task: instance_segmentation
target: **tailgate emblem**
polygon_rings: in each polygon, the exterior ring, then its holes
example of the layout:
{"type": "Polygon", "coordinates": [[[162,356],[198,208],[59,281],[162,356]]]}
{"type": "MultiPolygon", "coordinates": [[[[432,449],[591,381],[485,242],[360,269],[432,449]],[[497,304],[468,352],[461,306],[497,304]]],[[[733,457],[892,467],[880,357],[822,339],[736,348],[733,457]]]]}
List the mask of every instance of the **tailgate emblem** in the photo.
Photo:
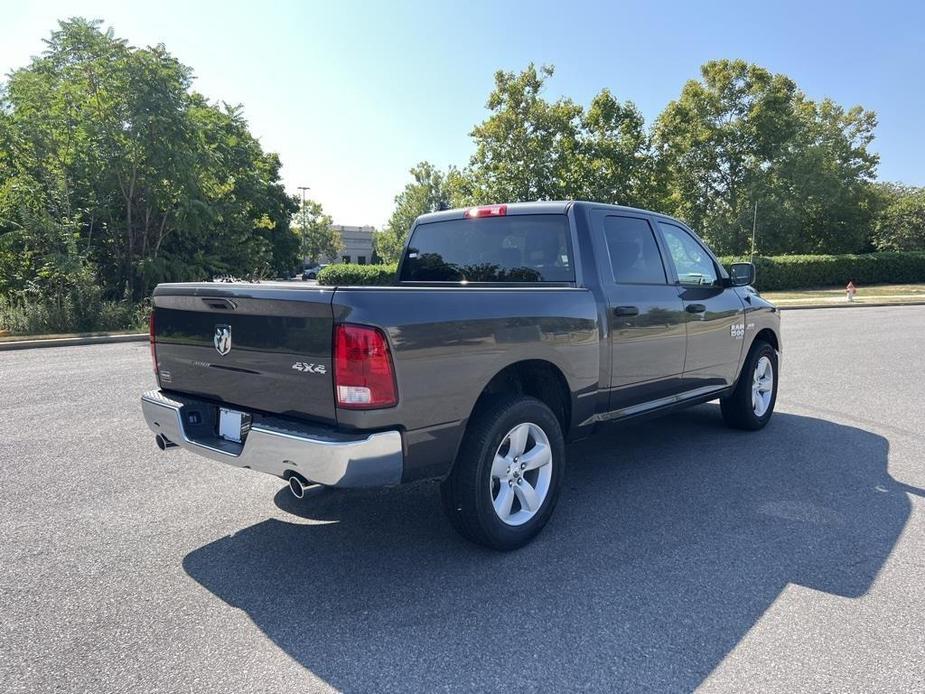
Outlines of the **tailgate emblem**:
{"type": "Polygon", "coordinates": [[[215,332],[213,342],[216,350],[220,355],[225,356],[230,352],[232,343],[231,330],[231,326],[226,324],[220,324],[215,326],[215,332]]]}

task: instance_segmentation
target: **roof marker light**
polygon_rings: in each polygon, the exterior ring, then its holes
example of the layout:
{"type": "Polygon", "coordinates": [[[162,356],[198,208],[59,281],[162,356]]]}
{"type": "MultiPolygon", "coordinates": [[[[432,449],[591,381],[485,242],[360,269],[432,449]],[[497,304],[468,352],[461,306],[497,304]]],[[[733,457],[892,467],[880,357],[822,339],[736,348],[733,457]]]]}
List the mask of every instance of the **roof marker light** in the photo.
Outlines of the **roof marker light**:
{"type": "Polygon", "coordinates": [[[498,205],[492,205],[472,207],[465,210],[464,216],[469,219],[500,216],[506,216],[507,210],[507,204],[500,204],[498,205]]]}

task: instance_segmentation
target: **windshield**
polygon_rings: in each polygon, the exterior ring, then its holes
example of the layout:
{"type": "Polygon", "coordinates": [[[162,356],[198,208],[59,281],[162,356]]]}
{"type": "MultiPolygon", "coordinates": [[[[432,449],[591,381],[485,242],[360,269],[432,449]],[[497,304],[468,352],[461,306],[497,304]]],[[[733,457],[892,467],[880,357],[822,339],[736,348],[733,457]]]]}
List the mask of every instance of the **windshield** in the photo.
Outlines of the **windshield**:
{"type": "Polygon", "coordinates": [[[567,216],[560,214],[538,214],[438,221],[419,225],[414,230],[402,267],[401,281],[446,282],[570,282],[575,279],[567,216]]]}

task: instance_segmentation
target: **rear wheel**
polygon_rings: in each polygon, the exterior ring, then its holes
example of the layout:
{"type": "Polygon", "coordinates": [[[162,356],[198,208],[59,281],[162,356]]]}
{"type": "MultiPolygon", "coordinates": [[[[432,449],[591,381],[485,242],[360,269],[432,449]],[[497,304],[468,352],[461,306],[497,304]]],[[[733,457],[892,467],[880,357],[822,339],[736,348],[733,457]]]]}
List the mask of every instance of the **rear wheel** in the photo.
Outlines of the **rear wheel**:
{"type": "Polygon", "coordinates": [[[500,550],[511,550],[525,545],[542,529],[552,514],[558,496],[564,469],[564,441],[558,420],[547,405],[535,398],[520,396],[504,396],[481,408],[470,423],[451,474],[441,485],[441,493],[445,512],[457,531],[470,540],[500,550]]]}
{"type": "Polygon", "coordinates": [[[776,350],[765,341],[756,341],[751,348],[735,388],[731,395],[720,400],[721,411],[725,421],[731,427],[748,430],[758,430],[765,426],[773,413],[776,400],[778,381],[778,358],[776,350]]]}

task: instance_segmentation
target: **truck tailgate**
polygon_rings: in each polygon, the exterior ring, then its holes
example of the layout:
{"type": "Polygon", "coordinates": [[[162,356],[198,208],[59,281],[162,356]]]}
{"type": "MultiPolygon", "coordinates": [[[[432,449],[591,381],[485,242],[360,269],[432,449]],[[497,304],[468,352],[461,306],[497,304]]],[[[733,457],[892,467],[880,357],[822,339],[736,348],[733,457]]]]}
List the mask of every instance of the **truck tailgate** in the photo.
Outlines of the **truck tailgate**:
{"type": "Polygon", "coordinates": [[[245,409],[331,422],[335,421],[331,355],[333,323],[332,301],[334,290],[288,285],[196,283],[191,284],[160,285],[154,292],[154,323],[157,361],[161,388],[203,397],[245,409]]]}

